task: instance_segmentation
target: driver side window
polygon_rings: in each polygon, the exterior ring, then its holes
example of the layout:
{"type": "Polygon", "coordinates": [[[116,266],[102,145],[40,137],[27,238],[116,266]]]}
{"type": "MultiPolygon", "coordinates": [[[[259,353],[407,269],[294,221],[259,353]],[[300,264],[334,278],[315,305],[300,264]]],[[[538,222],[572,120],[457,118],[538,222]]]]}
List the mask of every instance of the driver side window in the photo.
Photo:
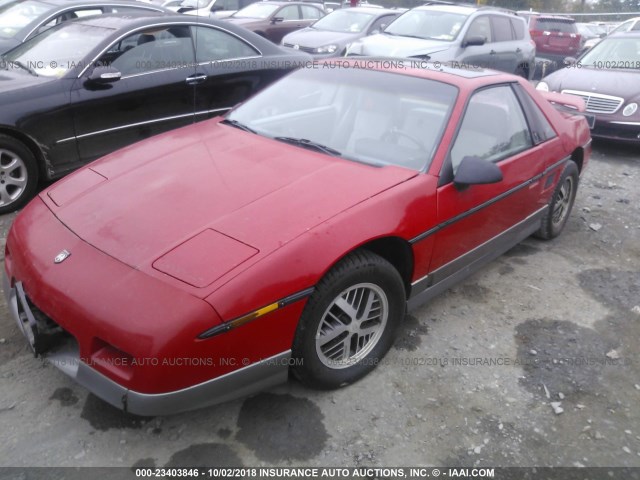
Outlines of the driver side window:
{"type": "Polygon", "coordinates": [[[285,21],[295,20],[299,20],[300,18],[297,5],[291,5],[283,8],[276,14],[276,17],[281,17],[285,21]]]}
{"type": "Polygon", "coordinates": [[[462,159],[466,156],[477,156],[495,163],[532,147],[532,140],[526,120],[517,98],[509,85],[504,85],[481,90],[473,95],[466,109],[463,119],[450,155],[454,174],[462,159]]]}
{"type": "Polygon", "coordinates": [[[120,71],[123,77],[161,70],[174,69],[193,64],[194,60],[194,53],[189,28],[185,26],[175,26],[167,28],[146,30],[132,34],[111,47],[96,63],[102,66],[111,66],[120,71]]]}
{"type": "Polygon", "coordinates": [[[490,21],[490,17],[486,15],[475,18],[469,28],[466,35],[467,39],[471,37],[479,36],[485,39],[485,43],[489,43],[493,41],[492,38],[491,26],[490,21]]]}

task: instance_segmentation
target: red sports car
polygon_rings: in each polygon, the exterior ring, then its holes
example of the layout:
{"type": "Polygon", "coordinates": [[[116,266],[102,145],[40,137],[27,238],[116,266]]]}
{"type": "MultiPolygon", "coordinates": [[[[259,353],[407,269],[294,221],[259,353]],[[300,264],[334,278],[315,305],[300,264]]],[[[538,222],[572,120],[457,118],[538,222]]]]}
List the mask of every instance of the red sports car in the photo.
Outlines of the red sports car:
{"type": "MultiPolygon", "coordinates": [[[[433,297],[533,233],[547,240],[561,233],[572,207],[580,175],[590,158],[590,133],[585,117],[557,109],[522,78],[492,71],[410,68],[401,61],[339,60],[296,71],[233,110],[229,115],[159,135],[111,154],[73,174],[41,193],[16,218],[7,241],[5,290],[11,310],[33,349],[101,398],[129,412],[145,415],[172,413],[217,403],[285,381],[290,368],[306,385],[331,389],[354,382],[372,369],[390,347],[405,310],[433,297]]],[[[554,94],[553,101],[584,109],[582,99],[554,94]]]]}

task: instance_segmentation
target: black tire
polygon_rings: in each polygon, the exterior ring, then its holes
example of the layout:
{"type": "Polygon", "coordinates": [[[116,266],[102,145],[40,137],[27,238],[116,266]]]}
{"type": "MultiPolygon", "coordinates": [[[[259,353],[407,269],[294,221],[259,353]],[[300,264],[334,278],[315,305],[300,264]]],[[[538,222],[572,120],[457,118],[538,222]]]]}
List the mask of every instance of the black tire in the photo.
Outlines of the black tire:
{"type": "Polygon", "coordinates": [[[297,360],[292,368],[294,375],[303,383],[314,388],[333,389],[353,383],[374,369],[393,343],[397,329],[405,314],[406,308],[406,296],[403,282],[398,272],[389,262],[367,250],[362,250],[351,253],[334,266],[317,285],[315,291],[306,305],[298,325],[292,349],[292,355],[297,360]],[[355,322],[345,309],[340,308],[335,302],[342,303],[350,307],[358,306],[352,310],[356,318],[369,314],[367,320],[355,322]],[[329,340],[328,336],[336,331],[340,333],[334,338],[329,340]],[[362,328],[367,329],[371,332],[362,335],[362,328]],[[357,325],[357,333],[348,329],[350,324],[355,331],[357,325]],[[346,351],[349,358],[343,359],[346,351]]]}
{"type": "Polygon", "coordinates": [[[21,142],[10,136],[0,134],[0,214],[8,213],[23,207],[33,196],[37,190],[38,180],[38,170],[36,160],[32,152],[21,142]]]}
{"type": "Polygon", "coordinates": [[[528,80],[528,72],[526,68],[522,66],[520,66],[515,70],[514,74],[528,80]]]}
{"type": "Polygon", "coordinates": [[[549,202],[549,206],[542,220],[540,229],[534,235],[538,238],[546,240],[557,237],[562,231],[570,215],[575,199],[579,182],[579,172],[577,166],[573,161],[569,161],[566,165],[555,188],[554,192],[549,202]]]}

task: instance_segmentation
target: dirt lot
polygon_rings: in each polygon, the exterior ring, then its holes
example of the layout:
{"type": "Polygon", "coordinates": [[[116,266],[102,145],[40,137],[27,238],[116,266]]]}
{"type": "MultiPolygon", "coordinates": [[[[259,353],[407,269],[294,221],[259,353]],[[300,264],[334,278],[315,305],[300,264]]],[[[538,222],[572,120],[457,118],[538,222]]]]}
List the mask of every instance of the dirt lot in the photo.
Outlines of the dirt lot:
{"type": "MultiPolygon", "coordinates": [[[[147,419],[125,415],[97,399],[52,367],[34,359],[0,299],[0,466],[231,466],[292,465],[349,466],[435,465],[448,466],[640,466],[640,187],[640,156],[636,149],[596,143],[591,164],[582,181],[574,211],[563,235],[552,243],[529,239],[468,280],[408,316],[398,342],[378,369],[356,385],[334,392],[309,391],[294,381],[257,396],[190,413],[147,419]]],[[[0,227],[3,239],[13,219],[12,215],[0,217],[0,227]]]]}

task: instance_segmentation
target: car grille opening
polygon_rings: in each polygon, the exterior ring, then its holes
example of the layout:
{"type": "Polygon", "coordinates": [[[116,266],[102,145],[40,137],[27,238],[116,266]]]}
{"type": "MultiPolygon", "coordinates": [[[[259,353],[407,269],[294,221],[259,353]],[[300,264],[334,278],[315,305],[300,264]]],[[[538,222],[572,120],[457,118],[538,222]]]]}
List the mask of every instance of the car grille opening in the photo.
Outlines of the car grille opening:
{"type": "Polygon", "coordinates": [[[562,93],[580,97],[585,101],[586,107],[586,111],[590,113],[611,114],[615,113],[620,108],[624,101],[624,98],[590,92],[571,90],[562,90],[562,93]]]}
{"type": "MultiPolygon", "coordinates": [[[[36,306],[30,298],[25,294],[25,298],[28,308],[36,323],[35,328],[32,329],[33,333],[32,346],[36,355],[41,355],[55,350],[59,347],[65,345],[72,336],[36,306]]],[[[18,313],[21,319],[26,319],[27,315],[25,308],[20,301],[18,304],[18,313]]]]}
{"type": "Polygon", "coordinates": [[[298,45],[297,47],[293,44],[287,43],[282,44],[286,47],[293,48],[299,50],[303,52],[310,53],[315,53],[315,48],[306,47],[298,45]]]}

